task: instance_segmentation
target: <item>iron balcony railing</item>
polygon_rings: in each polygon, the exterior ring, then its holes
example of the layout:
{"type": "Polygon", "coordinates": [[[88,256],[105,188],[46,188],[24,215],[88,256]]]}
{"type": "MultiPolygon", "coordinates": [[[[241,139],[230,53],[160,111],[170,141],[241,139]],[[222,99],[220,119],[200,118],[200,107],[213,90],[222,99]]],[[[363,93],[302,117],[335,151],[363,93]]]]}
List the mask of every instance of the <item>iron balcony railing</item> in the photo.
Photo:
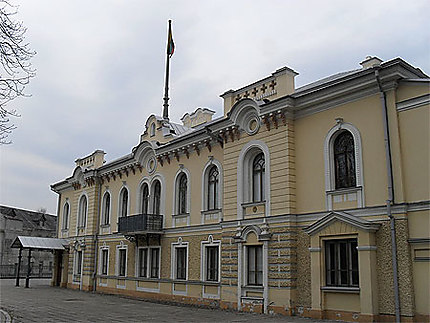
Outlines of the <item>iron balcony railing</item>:
{"type": "Polygon", "coordinates": [[[158,233],[162,231],[163,215],[147,214],[140,214],[136,215],[122,217],[119,218],[119,222],[118,231],[123,234],[138,233],[158,233]]]}

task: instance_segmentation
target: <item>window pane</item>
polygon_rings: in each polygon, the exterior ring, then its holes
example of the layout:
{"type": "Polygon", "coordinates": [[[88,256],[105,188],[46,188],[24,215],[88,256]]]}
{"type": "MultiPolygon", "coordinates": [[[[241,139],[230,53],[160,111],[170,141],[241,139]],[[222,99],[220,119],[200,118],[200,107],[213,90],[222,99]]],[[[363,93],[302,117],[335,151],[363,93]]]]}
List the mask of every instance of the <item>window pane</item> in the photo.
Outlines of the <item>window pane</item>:
{"type": "Polygon", "coordinates": [[[326,276],[326,285],[329,286],[350,286],[348,287],[358,286],[358,279],[359,275],[358,268],[358,264],[357,239],[348,239],[346,240],[333,240],[325,242],[326,276]]]}
{"type": "Polygon", "coordinates": [[[217,281],[218,279],[218,247],[214,246],[212,247],[206,247],[206,253],[207,265],[206,263],[207,269],[206,280],[211,281],[217,281]]]}
{"type": "Polygon", "coordinates": [[[182,248],[176,248],[176,255],[177,269],[176,278],[179,279],[186,279],[186,248],[180,247],[182,248]]]}
{"type": "Polygon", "coordinates": [[[185,173],[182,173],[179,178],[179,184],[178,209],[178,213],[181,214],[185,214],[187,210],[187,204],[186,206],[187,200],[187,177],[185,173]]]}
{"type": "Polygon", "coordinates": [[[103,222],[105,225],[109,224],[110,210],[110,194],[108,193],[105,194],[104,203],[104,209],[103,218],[103,222]]]}
{"type": "Polygon", "coordinates": [[[355,153],[354,140],[352,135],[349,131],[345,131],[338,135],[334,142],[333,150],[334,154],[335,178],[336,188],[343,188],[352,187],[356,185],[355,163],[355,153]]]}
{"type": "Polygon", "coordinates": [[[119,249],[119,276],[125,276],[126,272],[126,250],[124,249],[119,249]]]}
{"type": "Polygon", "coordinates": [[[157,180],[154,185],[154,197],[153,210],[153,214],[160,214],[160,207],[161,189],[161,185],[159,181],[157,180]]]}
{"type": "Polygon", "coordinates": [[[108,250],[102,250],[102,273],[103,275],[107,275],[108,258],[108,250]]]}
{"type": "Polygon", "coordinates": [[[139,276],[142,277],[147,277],[147,263],[148,259],[147,254],[148,250],[146,249],[139,249],[139,276]]]}
{"type": "Polygon", "coordinates": [[[248,255],[248,285],[262,285],[263,281],[263,267],[262,250],[262,246],[248,246],[247,248],[248,252],[247,257],[248,255]]]}
{"type": "Polygon", "coordinates": [[[147,184],[144,184],[142,190],[142,203],[141,210],[143,214],[147,214],[148,212],[149,193],[149,189],[147,184]]]}
{"type": "Polygon", "coordinates": [[[152,248],[151,251],[151,278],[158,278],[159,274],[159,249],[157,248],[152,248]]]}
{"type": "Polygon", "coordinates": [[[122,192],[122,200],[121,211],[121,215],[122,217],[126,217],[127,216],[128,202],[128,193],[127,189],[123,189],[122,192]]]}

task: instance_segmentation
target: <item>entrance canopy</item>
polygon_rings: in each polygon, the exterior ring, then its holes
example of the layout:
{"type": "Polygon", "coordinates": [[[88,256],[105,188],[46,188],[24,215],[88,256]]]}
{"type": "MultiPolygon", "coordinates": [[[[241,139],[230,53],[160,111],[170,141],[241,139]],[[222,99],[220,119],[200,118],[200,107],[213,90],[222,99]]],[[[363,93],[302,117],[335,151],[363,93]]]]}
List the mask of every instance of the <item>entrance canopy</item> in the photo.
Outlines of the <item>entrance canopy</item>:
{"type": "Polygon", "coordinates": [[[50,250],[65,250],[65,248],[68,244],[67,240],[63,239],[53,238],[38,237],[22,236],[18,236],[11,245],[11,248],[27,249],[50,250]]]}

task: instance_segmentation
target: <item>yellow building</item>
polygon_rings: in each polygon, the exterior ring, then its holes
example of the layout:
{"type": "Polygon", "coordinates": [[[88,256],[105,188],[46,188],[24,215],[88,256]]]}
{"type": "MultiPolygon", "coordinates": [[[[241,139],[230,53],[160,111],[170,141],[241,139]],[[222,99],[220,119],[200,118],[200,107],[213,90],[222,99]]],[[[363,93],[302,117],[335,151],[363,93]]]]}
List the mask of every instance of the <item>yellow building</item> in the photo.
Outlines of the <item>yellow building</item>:
{"type": "Polygon", "coordinates": [[[154,115],[149,117],[139,143],[129,154],[108,163],[104,163],[104,152],[99,150],[86,157],[77,159],[72,176],[51,186],[59,195],[58,236],[69,240],[69,252],[57,255],[58,267],[52,283],[72,288],[247,311],[358,321],[394,320],[397,314],[405,321],[429,321],[430,259],[429,125],[430,79],[426,74],[399,58],[383,62],[375,57],[367,57],[358,69],[334,75],[299,88],[294,85],[295,71],[284,66],[267,77],[237,90],[230,90],[221,95],[224,100],[224,116],[212,121],[213,111],[202,107],[184,115],[179,125],[154,115]]]}

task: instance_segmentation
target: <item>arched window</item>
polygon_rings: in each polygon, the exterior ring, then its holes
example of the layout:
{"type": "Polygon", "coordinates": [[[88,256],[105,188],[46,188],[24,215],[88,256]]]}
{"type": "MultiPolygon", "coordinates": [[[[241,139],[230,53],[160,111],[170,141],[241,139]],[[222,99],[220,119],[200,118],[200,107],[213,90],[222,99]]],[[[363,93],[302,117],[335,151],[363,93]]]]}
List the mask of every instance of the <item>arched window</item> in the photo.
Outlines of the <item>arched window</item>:
{"type": "Polygon", "coordinates": [[[111,200],[110,193],[108,192],[106,192],[103,197],[102,216],[102,224],[105,225],[109,225],[110,221],[110,212],[111,200]]]}
{"type": "Polygon", "coordinates": [[[264,155],[262,152],[255,156],[253,161],[252,172],[252,192],[253,202],[260,202],[265,200],[265,162],[264,155]]]}
{"type": "Polygon", "coordinates": [[[334,163],[335,175],[335,189],[354,187],[356,186],[355,154],[354,145],[354,140],[352,134],[348,131],[342,131],[336,138],[333,144],[334,163]]]}
{"type": "Polygon", "coordinates": [[[208,181],[207,186],[208,184],[207,192],[208,196],[207,197],[208,204],[207,205],[209,210],[219,209],[218,201],[219,187],[219,172],[217,166],[213,165],[210,169],[208,175],[208,181]]]}
{"type": "Polygon", "coordinates": [[[179,176],[178,181],[178,214],[183,214],[187,213],[187,177],[185,173],[181,173],[179,176]]]}
{"type": "Polygon", "coordinates": [[[150,134],[151,138],[153,136],[155,136],[156,127],[155,123],[152,123],[150,127],[150,134]]]}
{"type": "Polygon", "coordinates": [[[120,195],[120,209],[119,216],[122,217],[126,217],[128,212],[128,190],[125,188],[123,188],[120,195]]]}
{"type": "Polygon", "coordinates": [[[64,205],[63,212],[63,219],[62,228],[65,230],[69,229],[68,228],[69,220],[70,206],[68,202],[67,201],[64,205]]]}
{"type": "Polygon", "coordinates": [[[79,203],[78,214],[78,227],[85,227],[86,223],[87,211],[87,198],[84,194],[80,199],[79,203]]]}
{"type": "Polygon", "coordinates": [[[141,210],[143,214],[147,214],[148,213],[149,197],[149,189],[148,184],[144,183],[142,187],[142,200],[141,210]]]}
{"type": "Polygon", "coordinates": [[[153,214],[157,214],[158,215],[160,214],[161,196],[161,186],[160,181],[156,180],[153,185],[153,199],[152,210],[153,214]]]}

